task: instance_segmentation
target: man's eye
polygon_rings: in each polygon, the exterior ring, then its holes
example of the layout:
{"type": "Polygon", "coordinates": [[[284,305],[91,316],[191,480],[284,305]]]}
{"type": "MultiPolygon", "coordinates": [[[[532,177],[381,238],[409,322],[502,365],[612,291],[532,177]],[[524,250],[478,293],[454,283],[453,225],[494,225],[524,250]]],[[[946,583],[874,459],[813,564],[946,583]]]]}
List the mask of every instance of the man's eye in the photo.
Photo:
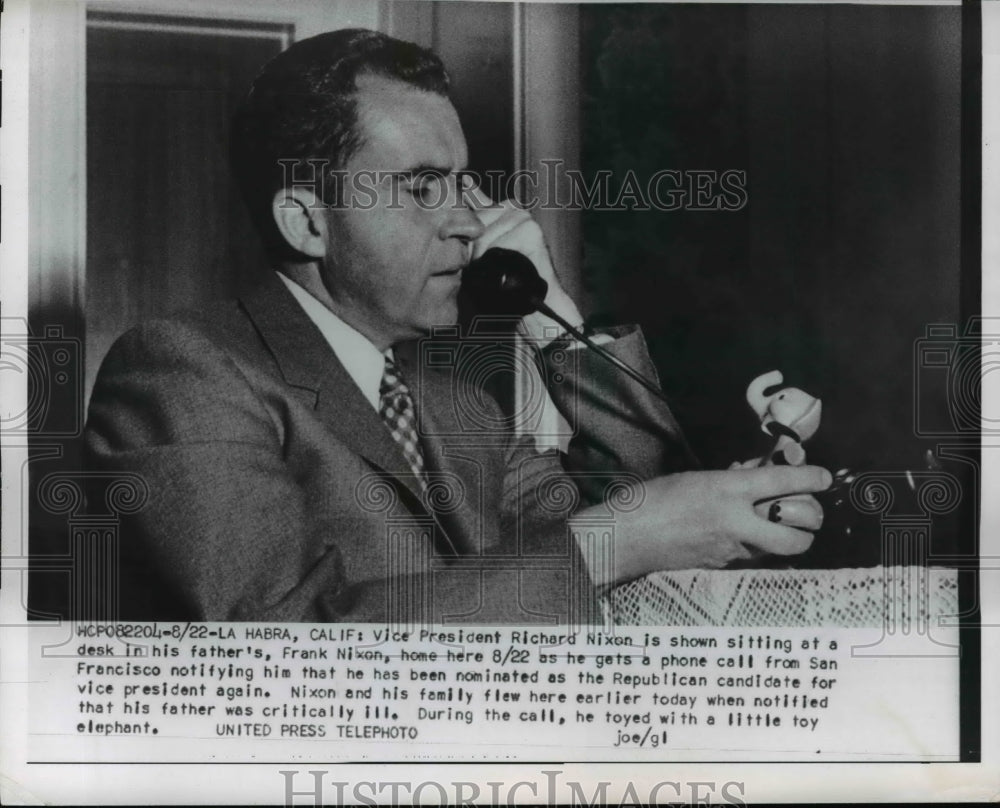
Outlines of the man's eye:
{"type": "Polygon", "coordinates": [[[447,197],[446,185],[447,179],[445,175],[432,172],[425,172],[411,180],[408,191],[419,203],[432,205],[439,204],[447,197]]]}

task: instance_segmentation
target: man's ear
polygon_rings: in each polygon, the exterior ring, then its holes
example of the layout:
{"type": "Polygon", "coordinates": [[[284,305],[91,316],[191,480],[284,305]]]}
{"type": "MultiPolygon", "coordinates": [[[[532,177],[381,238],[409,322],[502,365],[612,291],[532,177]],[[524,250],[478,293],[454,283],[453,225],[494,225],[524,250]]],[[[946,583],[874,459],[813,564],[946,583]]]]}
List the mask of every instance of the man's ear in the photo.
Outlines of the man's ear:
{"type": "Polygon", "coordinates": [[[276,192],[272,200],[272,214],[278,229],[288,244],[297,251],[312,258],[323,258],[326,253],[326,234],[327,226],[325,214],[327,206],[314,192],[305,188],[282,188],[276,192]]]}

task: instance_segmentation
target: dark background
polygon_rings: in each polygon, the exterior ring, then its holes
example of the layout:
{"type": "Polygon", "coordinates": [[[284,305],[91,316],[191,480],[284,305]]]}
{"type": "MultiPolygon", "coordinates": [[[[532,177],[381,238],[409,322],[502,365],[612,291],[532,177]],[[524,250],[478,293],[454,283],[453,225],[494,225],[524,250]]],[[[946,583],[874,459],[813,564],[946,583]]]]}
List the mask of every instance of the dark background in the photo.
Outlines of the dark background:
{"type": "Polygon", "coordinates": [[[87,37],[87,286],[86,311],[87,396],[104,355],[120,335],[139,322],[236,293],[241,277],[265,271],[266,263],[230,169],[228,155],[229,121],[263,63],[281,52],[277,40],[151,31],[90,28],[87,37]]]}
{"type": "Polygon", "coordinates": [[[738,212],[711,211],[584,213],[584,278],[595,308],[617,320],[641,323],[664,381],[694,446],[710,467],[758,455],[766,444],[743,397],[748,381],[775,367],[792,383],[824,400],[823,424],[809,448],[811,458],[836,468],[923,468],[923,452],[934,445],[914,437],[914,343],[931,323],[959,323],[960,130],[960,9],[951,7],[773,6],[599,6],[583,6],[584,168],[649,174],[658,169],[741,169],[747,172],[748,205],[738,212]]]}

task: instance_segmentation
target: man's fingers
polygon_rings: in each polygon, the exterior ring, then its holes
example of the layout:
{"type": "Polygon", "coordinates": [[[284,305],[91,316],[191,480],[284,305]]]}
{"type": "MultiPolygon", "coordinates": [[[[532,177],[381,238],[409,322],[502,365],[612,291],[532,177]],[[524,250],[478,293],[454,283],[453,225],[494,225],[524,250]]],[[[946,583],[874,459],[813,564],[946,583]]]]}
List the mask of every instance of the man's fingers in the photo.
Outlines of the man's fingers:
{"type": "Polygon", "coordinates": [[[487,228],[481,237],[476,240],[473,257],[477,258],[489,248],[499,246],[524,252],[526,247],[533,247],[530,241],[538,236],[530,231],[534,224],[529,215],[524,213],[512,215],[505,209],[502,214],[488,223],[484,216],[480,215],[481,220],[487,228]],[[529,240],[527,244],[520,243],[529,240]]]}
{"type": "Polygon", "coordinates": [[[496,222],[504,216],[505,212],[503,208],[497,207],[488,207],[475,210],[475,214],[479,219],[485,229],[484,234],[477,240],[477,244],[481,243],[485,240],[490,239],[490,228],[494,226],[496,222]]]}
{"type": "Polygon", "coordinates": [[[753,507],[758,516],[773,523],[785,525],[810,531],[816,531],[822,526],[823,518],[823,510],[819,502],[809,495],[787,498],[781,498],[758,503],[753,507]]]}
{"type": "Polygon", "coordinates": [[[826,490],[832,483],[832,475],[828,470],[817,466],[769,466],[764,468],[745,470],[747,490],[752,496],[754,501],[771,498],[783,494],[808,493],[826,490]]]}
{"type": "Polygon", "coordinates": [[[500,210],[500,206],[495,203],[479,186],[473,185],[462,189],[463,193],[471,202],[473,208],[477,211],[482,211],[485,209],[491,209],[495,208],[500,210]]]}
{"type": "Polygon", "coordinates": [[[761,550],[778,555],[796,555],[805,552],[811,545],[814,537],[812,533],[782,524],[773,523],[762,519],[756,519],[753,526],[748,525],[742,538],[743,541],[761,550]]]}
{"type": "Polygon", "coordinates": [[[477,186],[472,186],[462,191],[463,197],[469,202],[470,206],[485,228],[489,228],[507,212],[505,208],[501,203],[496,203],[484,192],[477,186]]]}

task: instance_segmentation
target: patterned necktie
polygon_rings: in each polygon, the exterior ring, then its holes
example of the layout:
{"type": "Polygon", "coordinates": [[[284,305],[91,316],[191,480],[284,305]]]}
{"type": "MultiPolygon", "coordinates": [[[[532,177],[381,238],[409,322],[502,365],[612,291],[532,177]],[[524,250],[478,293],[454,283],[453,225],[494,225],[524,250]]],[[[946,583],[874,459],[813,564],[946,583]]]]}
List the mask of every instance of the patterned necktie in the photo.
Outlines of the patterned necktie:
{"type": "Polygon", "coordinates": [[[391,357],[386,355],[380,389],[380,402],[379,413],[419,481],[422,490],[426,492],[427,484],[423,452],[416,428],[415,408],[409,389],[403,380],[401,373],[391,357]]]}

